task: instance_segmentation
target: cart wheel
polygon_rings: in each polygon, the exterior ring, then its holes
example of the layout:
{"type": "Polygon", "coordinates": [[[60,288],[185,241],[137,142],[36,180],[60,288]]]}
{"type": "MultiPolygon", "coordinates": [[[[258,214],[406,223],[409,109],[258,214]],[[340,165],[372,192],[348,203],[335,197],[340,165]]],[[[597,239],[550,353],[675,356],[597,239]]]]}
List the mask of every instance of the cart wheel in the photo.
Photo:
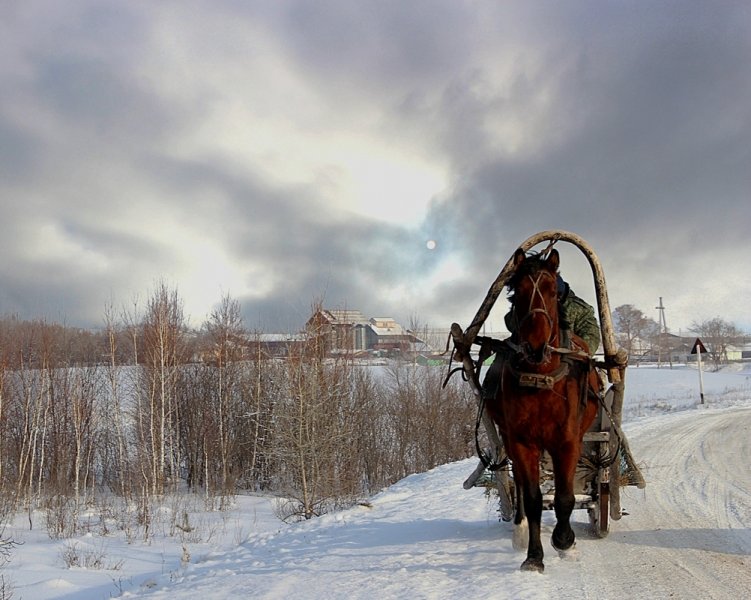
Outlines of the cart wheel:
{"type": "Polygon", "coordinates": [[[609,483],[600,483],[600,488],[597,500],[588,510],[590,522],[594,535],[599,538],[606,538],[609,532],[609,483]]]}

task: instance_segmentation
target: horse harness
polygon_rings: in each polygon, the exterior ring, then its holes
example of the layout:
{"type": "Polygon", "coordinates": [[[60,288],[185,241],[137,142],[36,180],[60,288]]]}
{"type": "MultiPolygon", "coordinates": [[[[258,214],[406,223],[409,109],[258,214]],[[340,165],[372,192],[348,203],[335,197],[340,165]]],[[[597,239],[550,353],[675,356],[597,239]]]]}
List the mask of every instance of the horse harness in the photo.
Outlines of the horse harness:
{"type": "MultiPolygon", "coordinates": [[[[523,355],[521,347],[517,344],[509,340],[499,340],[489,337],[477,336],[476,343],[480,344],[480,352],[478,357],[475,377],[479,377],[480,369],[487,359],[494,354],[502,358],[513,376],[517,379],[520,386],[543,390],[554,390],[555,385],[570,374],[576,362],[587,365],[587,369],[582,369],[578,375],[578,380],[580,392],[580,405],[582,409],[586,404],[588,394],[592,392],[587,384],[587,374],[594,366],[593,360],[585,352],[568,348],[551,348],[551,352],[562,354],[561,363],[552,373],[543,374],[520,371],[514,364],[514,358],[523,355]]],[[[503,376],[502,372],[489,394],[481,392],[478,404],[478,409],[475,426],[475,443],[477,455],[485,468],[491,471],[496,471],[509,466],[509,459],[507,455],[501,462],[495,462],[486,456],[479,443],[479,430],[486,402],[489,396],[495,398],[503,376]]],[[[447,380],[454,371],[450,371],[447,380]]]]}
{"type": "MultiPolygon", "coordinates": [[[[587,375],[594,366],[592,358],[585,352],[571,348],[571,339],[565,329],[562,341],[564,347],[554,346],[558,334],[554,332],[553,319],[549,313],[540,286],[540,279],[544,276],[555,278],[549,271],[539,271],[534,278],[532,274],[527,274],[533,286],[529,309],[517,326],[517,330],[524,321],[535,314],[542,313],[547,320],[551,330],[544,347],[541,364],[546,364],[554,353],[561,355],[560,366],[548,373],[538,373],[522,370],[516,363],[519,358],[526,360],[528,356],[526,345],[520,345],[510,340],[500,340],[483,336],[476,336],[475,343],[481,345],[474,375],[478,382],[482,366],[489,357],[496,353],[496,360],[502,359],[519,386],[535,389],[553,391],[557,383],[570,375],[576,362],[587,366],[574,375],[578,379],[580,391],[580,403],[582,407],[586,404],[589,387],[587,383],[587,375]],[[532,306],[537,296],[541,300],[542,308],[532,306]]],[[[479,444],[479,429],[488,394],[480,392],[475,430],[475,442],[478,455],[484,466],[493,472],[507,466],[509,461],[507,456],[499,463],[495,463],[486,457],[479,444]]],[[[502,371],[491,392],[491,397],[495,397],[504,375],[502,371]]],[[[464,368],[451,369],[449,366],[449,372],[444,382],[444,387],[453,373],[464,368]]]]}
{"type": "MultiPolygon", "coordinates": [[[[493,353],[502,357],[512,376],[516,379],[519,386],[543,390],[553,390],[557,383],[571,374],[575,363],[580,363],[588,367],[579,376],[583,378],[583,374],[588,372],[594,365],[590,356],[585,352],[570,348],[548,347],[550,352],[562,355],[559,367],[548,373],[539,373],[526,371],[519,367],[515,359],[524,356],[524,351],[519,345],[509,340],[501,341],[486,337],[478,336],[477,341],[481,344],[480,355],[478,366],[483,364],[493,353]]],[[[497,386],[493,392],[497,392],[497,386]]]]}

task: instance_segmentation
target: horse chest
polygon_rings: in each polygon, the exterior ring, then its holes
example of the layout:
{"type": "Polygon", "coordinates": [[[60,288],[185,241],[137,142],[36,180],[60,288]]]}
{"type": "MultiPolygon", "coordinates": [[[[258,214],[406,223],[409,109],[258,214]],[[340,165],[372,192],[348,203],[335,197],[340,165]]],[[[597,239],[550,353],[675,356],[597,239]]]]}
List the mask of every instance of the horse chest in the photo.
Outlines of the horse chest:
{"type": "Polygon", "coordinates": [[[530,392],[519,387],[511,393],[505,396],[510,401],[502,402],[501,409],[502,414],[501,423],[502,429],[513,430],[513,438],[522,443],[545,446],[570,437],[576,430],[572,421],[570,408],[564,403],[550,401],[550,394],[536,391],[530,392]]]}

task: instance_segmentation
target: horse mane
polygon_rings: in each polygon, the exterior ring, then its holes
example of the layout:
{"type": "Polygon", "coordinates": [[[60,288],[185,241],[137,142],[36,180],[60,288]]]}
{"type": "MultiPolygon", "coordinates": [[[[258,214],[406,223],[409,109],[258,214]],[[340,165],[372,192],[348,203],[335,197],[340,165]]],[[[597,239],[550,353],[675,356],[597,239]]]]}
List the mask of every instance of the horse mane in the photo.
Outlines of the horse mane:
{"type": "Polygon", "coordinates": [[[546,259],[542,257],[539,253],[534,252],[527,255],[525,259],[517,267],[506,284],[511,295],[514,289],[518,284],[520,280],[529,275],[533,275],[540,271],[544,266],[546,259]]]}

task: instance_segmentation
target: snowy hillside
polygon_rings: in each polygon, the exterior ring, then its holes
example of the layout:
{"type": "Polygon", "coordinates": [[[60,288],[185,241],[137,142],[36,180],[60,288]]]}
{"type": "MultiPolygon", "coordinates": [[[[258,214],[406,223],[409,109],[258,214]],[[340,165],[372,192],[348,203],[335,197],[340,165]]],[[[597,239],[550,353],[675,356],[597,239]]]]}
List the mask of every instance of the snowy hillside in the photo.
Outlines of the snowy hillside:
{"type": "Polygon", "coordinates": [[[751,418],[751,371],[705,374],[706,407],[696,407],[698,379],[693,369],[640,369],[628,370],[625,427],[634,454],[648,482],[646,490],[624,489],[622,502],[629,515],[612,524],[610,537],[602,540],[590,536],[585,512],[574,512],[578,558],[562,562],[548,543],[554,522],[553,513],[542,516],[547,569],[543,575],[518,571],[524,555],[511,549],[511,525],[498,521],[494,504],[478,489],[463,491],[461,483],[476,464],[470,459],[406,478],[370,499],[369,503],[300,524],[286,525],[274,518],[270,499],[254,497],[239,497],[236,511],[206,513],[197,507],[185,508],[196,531],[192,536],[157,536],[146,546],[118,531],[71,540],[50,541],[38,526],[31,532],[23,516],[5,531],[26,544],[14,550],[12,562],[1,571],[13,581],[15,597],[27,600],[58,598],[89,600],[114,597],[159,599],[294,598],[517,598],[738,598],[751,589],[751,477],[749,473],[751,418]],[[105,568],[65,567],[64,552],[72,547],[81,554],[101,552],[105,568]]]}

